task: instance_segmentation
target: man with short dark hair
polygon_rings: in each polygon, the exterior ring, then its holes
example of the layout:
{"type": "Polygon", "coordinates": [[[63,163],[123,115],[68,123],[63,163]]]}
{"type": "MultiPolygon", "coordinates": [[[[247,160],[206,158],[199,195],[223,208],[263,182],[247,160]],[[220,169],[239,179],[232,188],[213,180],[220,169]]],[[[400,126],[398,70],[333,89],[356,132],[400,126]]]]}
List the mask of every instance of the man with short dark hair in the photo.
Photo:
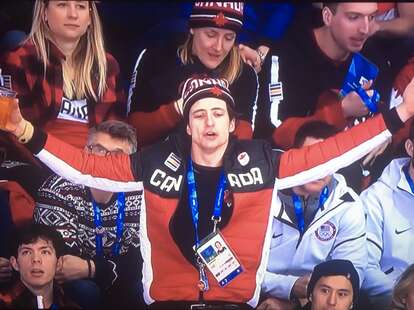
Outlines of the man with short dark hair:
{"type": "MultiPolygon", "coordinates": [[[[339,97],[320,97],[327,91],[334,89],[339,90],[342,86],[354,53],[361,52],[366,42],[371,35],[370,30],[375,23],[375,15],[377,11],[377,2],[340,2],[327,4],[321,10],[316,11],[322,24],[317,26],[311,23],[306,16],[298,15],[283,39],[274,43],[267,54],[263,68],[260,74],[260,89],[259,100],[262,104],[258,106],[256,121],[255,136],[262,137],[268,137],[272,135],[273,129],[290,117],[303,117],[312,115],[322,107],[329,104],[332,124],[342,129],[347,123],[346,119],[351,116],[357,116],[339,97]]],[[[392,86],[392,78],[387,75],[389,67],[385,57],[381,61],[373,60],[380,69],[379,75],[374,85],[386,102],[392,86]]],[[[279,135],[289,134],[289,128],[285,128],[279,135]]],[[[284,147],[277,139],[273,139],[274,144],[284,147]]],[[[367,111],[360,110],[361,115],[365,115],[367,111]]]]}
{"type": "MultiPolygon", "coordinates": [[[[378,115],[355,127],[319,143],[299,149],[293,149],[283,153],[272,149],[268,142],[257,140],[239,140],[231,136],[235,129],[236,118],[230,118],[230,110],[234,110],[235,102],[228,88],[228,80],[205,77],[194,77],[187,80],[183,92],[183,119],[188,120],[185,124],[185,133],[171,136],[165,141],[130,155],[124,154],[101,156],[86,154],[39,130],[21,117],[17,101],[13,101],[7,122],[2,128],[13,134],[54,171],[80,183],[105,190],[119,189],[129,191],[143,188],[145,192],[140,219],[140,229],[141,252],[143,256],[143,273],[144,299],[151,309],[250,309],[257,306],[262,282],[268,259],[272,228],[272,216],[281,203],[277,195],[278,190],[298,186],[324,177],[359,158],[384,141],[410,117],[414,115],[414,80],[405,90],[403,103],[396,108],[378,115]],[[224,260],[214,261],[214,243],[218,239],[228,250],[218,258],[229,257],[224,260]]],[[[332,237],[331,230],[320,235],[332,237]]]]}
{"type": "MultiPolygon", "coordinates": [[[[75,184],[57,175],[51,175],[39,189],[34,214],[35,221],[54,227],[61,233],[68,248],[70,255],[62,256],[63,266],[56,274],[56,278],[64,283],[64,288],[82,307],[97,307],[101,296],[104,301],[102,306],[111,308],[111,301],[121,308],[121,305],[132,306],[137,302],[138,283],[141,275],[139,246],[139,218],[142,196],[142,190],[128,193],[104,191],[91,187],[75,184]]],[[[124,122],[113,120],[108,120],[97,125],[89,131],[85,152],[101,156],[105,156],[109,154],[131,154],[137,151],[137,143],[134,128],[124,122]]]]}
{"type": "Polygon", "coordinates": [[[62,257],[64,249],[64,244],[62,238],[59,233],[52,228],[44,225],[34,224],[29,225],[18,229],[11,235],[11,255],[10,262],[14,270],[19,272],[22,285],[21,289],[14,289],[19,291],[12,301],[11,306],[12,309],[63,309],[65,308],[76,309],[76,305],[68,301],[63,294],[62,288],[53,280],[56,273],[62,266],[62,257]]]}
{"type": "Polygon", "coordinates": [[[327,309],[344,310],[352,309],[358,303],[359,287],[359,276],[351,261],[347,260],[335,259],[329,261],[323,262],[315,266],[307,288],[307,296],[310,302],[302,309],[307,310],[323,310],[327,309]]]}
{"type": "MultiPolygon", "coordinates": [[[[306,290],[309,280],[309,276],[314,266],[326,260],[337,259],[350,259],[356,267],[362,280],[366,263],[366,255],[365,220],[361,201],[356,193],[347,185],[343,176],[339,174],[333,174],[318,180],[278,192],[282,204],[275,214],[273,221],[273,231],[268,265],[262,289],[268,298],[259,309],[266,309],[264,305],[286,304],[306,298],[306,290]]],[[[296,133],[295,144],[296,148],[307,146],[323,141],[336,133],[336,128],[323,122],[311,122],[303,125],[296,133]]]]}

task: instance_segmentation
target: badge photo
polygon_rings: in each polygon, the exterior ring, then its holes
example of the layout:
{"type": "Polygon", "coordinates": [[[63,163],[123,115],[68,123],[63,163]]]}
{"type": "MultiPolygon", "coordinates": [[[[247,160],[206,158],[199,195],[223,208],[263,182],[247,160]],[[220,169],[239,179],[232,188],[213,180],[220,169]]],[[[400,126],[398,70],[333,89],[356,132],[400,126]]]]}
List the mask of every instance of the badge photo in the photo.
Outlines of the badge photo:
{"type": "Polygon", "coordinates": [[[225,286],[244,270],[228,244],[218,230],[209,235],[201,241],[201,245],[196,250],[198,255],[217,281],[221,288],[225,286]]]}

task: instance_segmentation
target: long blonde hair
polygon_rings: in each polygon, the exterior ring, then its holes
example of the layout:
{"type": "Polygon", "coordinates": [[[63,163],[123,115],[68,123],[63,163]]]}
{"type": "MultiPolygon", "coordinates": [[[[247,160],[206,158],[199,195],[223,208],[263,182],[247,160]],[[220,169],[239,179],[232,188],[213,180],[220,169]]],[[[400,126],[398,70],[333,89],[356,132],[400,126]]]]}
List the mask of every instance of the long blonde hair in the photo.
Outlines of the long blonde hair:
{"type": "MultiPolygon", "coordinates": [[[[72,55],[72,65],[75,73],[73,81],[70,79],[66,62],[62,60],[63,80],[63,90],[66,96],[70,99],[81,99],[87,96],[92,96],[95,101],[102,97],[106,89],[107,63],[102,32],[102,27],[96,5],[94,1],[88,1],[90,14],[91,23],[86,32],[80,39],[72,55]]],[[[34,7],[32,27],[27,40],[32,40],[36,48],[37,54],[43,64],[44,70],[44,76],[46,76],[46,72],[49,61],[49,46],[47,40],[52,41],[51,31],[44,18],[46,9],[49,1],[40,0],[36,0],[34,7]]]]}
{"type": "Polygon", "coordinates": [[[407,309],[406,304],[403,299],[406,299],[410,289],[410,287],[414,287],[414,264],[412,264],[402,273],[397,283],[394,288],[392,295],[392,305],[391,309],[394,310],[403,310],[407,309]]]}
{"type": "MultiPolygon", "coordinates": [[[[229,52],[229,53],[223,61],[219,66],[222,67],[222,75],[219,77],[226,79],[231,84],[238,78],[242,71],[243,61],[241,57],[237,46],[235,44],[229,52]]],[[[177,51],[182,63],[186,65],[195,62],[192,54],[193,34],[189,33],[186,40],[183,45],[180,46],[177,51]]]]}

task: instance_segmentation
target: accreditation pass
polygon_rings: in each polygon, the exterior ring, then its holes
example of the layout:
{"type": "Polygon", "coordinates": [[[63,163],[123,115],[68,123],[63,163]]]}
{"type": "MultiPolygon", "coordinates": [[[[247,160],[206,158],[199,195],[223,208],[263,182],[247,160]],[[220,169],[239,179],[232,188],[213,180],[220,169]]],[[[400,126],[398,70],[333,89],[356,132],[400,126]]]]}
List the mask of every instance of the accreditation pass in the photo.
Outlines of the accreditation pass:
{"type": "Polygon", "coordinates": [[[202,240],[200,246],[195,250],[208,269],[213,275],[221,287],[225,286],[243,271],[243,268],[220,233],[219,230],[210,234],[202,240]]]}

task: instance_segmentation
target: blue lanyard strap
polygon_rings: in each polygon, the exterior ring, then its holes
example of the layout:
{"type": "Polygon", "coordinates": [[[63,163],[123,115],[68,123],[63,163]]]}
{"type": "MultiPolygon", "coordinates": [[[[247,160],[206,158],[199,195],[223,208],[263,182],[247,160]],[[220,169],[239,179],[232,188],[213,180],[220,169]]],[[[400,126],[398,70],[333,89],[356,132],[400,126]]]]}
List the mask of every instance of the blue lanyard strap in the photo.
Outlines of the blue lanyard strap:
{"type": "Polygon", "coordinates": [[[414,194],[414,182],[411,177],[409,173],[409,168],[410,162],[408,165],[403,168],[403,171],[405,175],[407,181],[410,187],[412,193],[414,194]]]}
{"type": "MultiPolygon", "coordinates": [[[[300,197],[294,193],[292,196],[293,206],[294,204],[294,209],[298,225],[298,228],[301,234],[303,234],[305,226],[304,215],[302,206],[302,202],[300,197]]],[[[325,186],[319,198],[319,200],[318,209],[323,207],[324,203],[325,203],[329,195],[329,190],[327,186],[325,186]]]]}
{"type": "MultiPolygon", "coordinates": [[[[188,163],[187,179],[188,191],[188,198],[189,206],[191,210],[192,220],[195,232],[195,246],[198,247],[200,242],[198,232],[199,210],[199,206],[197,197],[197,193],[193,165],[191,157],[188,163]]],[[[212,219],[214,223],[214,230],[216,229],[216,225],[221,219],[222,204],[224,196],[224,192],[226,185],[226,179],[223,171],[222,170],[217,188],[212,219]]]]}
{"type": "MultiPolygon", "coordinates": [[[[122,192],[117,194],[117,202],[118,212],[116,222],[116,238],[113,245],[112,249],[111,249],[113,256],[118,256],[120,252],[120,246],[122,237],[125,218],[125,193],[122,192]]],[[[103,241],[102,236],[103,238],[104,229],[102,225],[102,218],[101,211],[94,199],[92,202],[93,206],[94,216],[95,232],[96,254],[98,257],[102,257],[104,253],[103,252],[103,241]]]]}

